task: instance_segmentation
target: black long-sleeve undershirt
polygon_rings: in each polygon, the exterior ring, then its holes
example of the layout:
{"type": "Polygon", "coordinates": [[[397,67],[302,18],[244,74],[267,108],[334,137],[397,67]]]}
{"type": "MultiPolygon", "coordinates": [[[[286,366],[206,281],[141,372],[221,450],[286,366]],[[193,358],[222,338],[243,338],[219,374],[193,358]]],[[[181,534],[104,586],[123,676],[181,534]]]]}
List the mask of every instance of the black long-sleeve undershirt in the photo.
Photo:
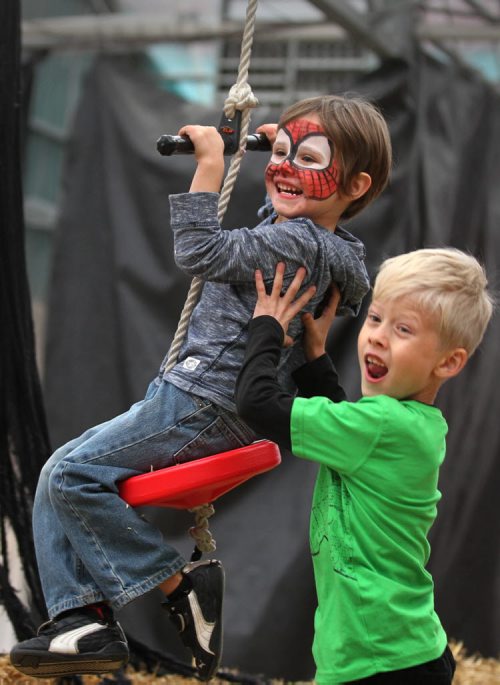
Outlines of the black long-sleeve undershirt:
{"type": "MultiPolygon", "coordinates": [[[[278,443],[283,447],[291,449],[290,426],[291,414],[294,396],[282,390],[277,380],[277,367],[284,338],[283,329],[275,318],[265,315],[252,320],[249,327],[249,334],[244,362],[239,374],[236,386],[236,401],[238,413],[253,430],[260,435],[278,443]]],[[[302,366],[293,375],[300,395],[304,397],[323,396],[337,402],[344,400],[346,395],[339,383],[335,367],[326,354],[302,366]]]]}

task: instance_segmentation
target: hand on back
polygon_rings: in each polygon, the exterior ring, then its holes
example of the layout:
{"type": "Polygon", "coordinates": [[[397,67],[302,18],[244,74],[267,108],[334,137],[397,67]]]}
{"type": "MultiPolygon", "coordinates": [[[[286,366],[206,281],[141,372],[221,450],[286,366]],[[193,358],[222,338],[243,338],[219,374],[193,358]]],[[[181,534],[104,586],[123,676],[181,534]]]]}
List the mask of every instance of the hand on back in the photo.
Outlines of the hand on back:
{"type": "MultiPolygon", "coordinates": [[[[282,294],[285,264],[281,262],[277,265],[271,293],[267,294],[261,271],[257,270],[255,276],[257,295],[257,301],[254,311],[254,318],[263,315],[271,316],[279,322],[284,332],[284,346],[291,346],[294,341],[287,333],[290,321],[301,311],[314,295],[317,289],[313,284],[303,294],[296,298],[306,274],[306,268],[300,267],[297,271],[295,276],[287,290],[282,294]]],[[[311,361],[324,354],[327,334],[335,316],[340,297],[340,293],[337,287],[333,285],[332,292],[321,314],[316,320],[311,313],[304,313],[302,319],[304,326],[304,338],[303,342],[306,358],[311,361]]]]}
{"type": "Polygon", "coordinates": [[[327,290],[326,298],[328,298],[320,316],[316,319],[311,312],[307,312],[302,315],[302,320],[304,327],[303,346],[307,361],[312,361],[321,356],[326,352],[326,344],[328,333],[335,317],[338,305],[341,297],[340,292],[336,284],[331,283],[331,294],[327,290]]]}

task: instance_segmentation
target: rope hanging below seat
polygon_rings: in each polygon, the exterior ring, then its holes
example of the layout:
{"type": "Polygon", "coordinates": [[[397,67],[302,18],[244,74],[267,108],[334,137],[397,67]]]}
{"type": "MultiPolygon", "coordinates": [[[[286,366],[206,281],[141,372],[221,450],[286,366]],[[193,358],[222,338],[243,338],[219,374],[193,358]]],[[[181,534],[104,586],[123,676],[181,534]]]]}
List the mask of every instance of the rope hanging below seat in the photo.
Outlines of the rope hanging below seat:
{"type": "Polygon", "coordinates": [[[195,524],[189,531],[196,543],[196,548],[202,552],[210,552],[215,550],[215,543],[208,528],[208,519],[214,512],[212,504],[216,499],[254,476],[276,467],[281,461],[280,451],[276,444],[267,440],[261,440],[243,447],[184,463],[135,476],[121,482],[119,488],[119,495],[131,506],[152,506],[187,509],[195,514],[195,524]]]}

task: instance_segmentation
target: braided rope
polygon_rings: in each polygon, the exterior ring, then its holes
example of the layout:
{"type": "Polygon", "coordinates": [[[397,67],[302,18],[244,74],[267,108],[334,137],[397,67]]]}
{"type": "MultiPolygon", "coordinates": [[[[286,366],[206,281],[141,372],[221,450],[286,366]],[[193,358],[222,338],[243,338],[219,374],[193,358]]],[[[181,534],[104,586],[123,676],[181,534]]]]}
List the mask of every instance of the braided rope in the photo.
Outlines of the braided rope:
{"type": "MultiPolygon", "coordinates": [[[[258,105],[258,100],[253,94],[248,82],[248,75],[255,24],[255,19],[257,7],[257,0],[249,0],[247,8],[238,73],[236,82],[231,88],[224,104],[224,113],[228,119],[233,119],[238,109],[242,111],[240,136],[238,149],[232,157],[221,191],[218,206],[218,219],[221,223],[225,213],[240,169],[242,159],[244,155],[250,120],[250,110],[258,105]]],[[[202,278],[194,277],[191,283],[175,335],[169,350],[165,371],[169,371],[176,364],[179,351],[185,336],[192,312],[198,301],[203,287],[203,282],[202,278]]],[[[188,510],[195,514],[195,525],[189,529],[189,533],[195,541],[196,548],[201,552],[209,553],[216,549],[216,544],[208,525],[208,518],[214,514],[213,504],[205,504],[188,510]]]]}
{"type": "Polygon", "coordinates": [[[216,544],[208,527],[208,518],[212,516],[215,511],[212,504],[204,504],[189,510],[190,512],[195,514],[195,525],[189,529],[189,533],[194,540],[198,551],[207,553],[216,550],[216,544]]]}
{"type": "MultiPolygon", "coordinates": [[[[242,110],[242,115],[239,148],[233,156],[221,190],[218,206],[218,221],[222,222],[240,168],[245,149],[250,120],[250,109],[258,105],[258,100],[253,94],[247,81],[255,26],[255,19],[258,0],[249,0],[247,8],[238,73],[236,82],[231,88],[224,105],[224,112],[228,118],[233,118],[237,110],[242,110]]],[[[203,282],[202,278],[194,277],[192,281],[180,317],[177,329],[169,350],[165,371],[171,370],[177,361],[178,354],[186,333],[192,312],[198,301],[203,287],[203,282]]]]}

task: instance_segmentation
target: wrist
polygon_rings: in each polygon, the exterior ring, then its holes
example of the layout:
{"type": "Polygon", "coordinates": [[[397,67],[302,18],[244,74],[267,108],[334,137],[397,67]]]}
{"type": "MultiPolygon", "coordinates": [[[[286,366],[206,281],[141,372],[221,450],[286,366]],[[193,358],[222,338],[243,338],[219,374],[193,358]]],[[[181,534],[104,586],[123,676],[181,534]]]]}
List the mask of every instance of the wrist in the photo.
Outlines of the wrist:
{"type": "Polygon", "coordinates": [[[199,161],[190,186],[190,192],[219,192],[222,184],[225,169],[223,159],[221,164],[218,160],[208,159],[199,161]]]}
{"type": "Polygon", "coordinates": [[[323,348],[313,348],[315,349],[303,350],[305,351],[305,355],[307,362],[313,362],[326,354],[326,350],[323,348]]]}
{"type": "Polygon", "coordinates": [[[276,318],[271,315],[267,314],[259,314],[250,319],[249,330],[264,329],[269,331],[273,331],[274,335],[281,338],[283,341],[285,334],[283,328],[280,323],[276,318]]]}

